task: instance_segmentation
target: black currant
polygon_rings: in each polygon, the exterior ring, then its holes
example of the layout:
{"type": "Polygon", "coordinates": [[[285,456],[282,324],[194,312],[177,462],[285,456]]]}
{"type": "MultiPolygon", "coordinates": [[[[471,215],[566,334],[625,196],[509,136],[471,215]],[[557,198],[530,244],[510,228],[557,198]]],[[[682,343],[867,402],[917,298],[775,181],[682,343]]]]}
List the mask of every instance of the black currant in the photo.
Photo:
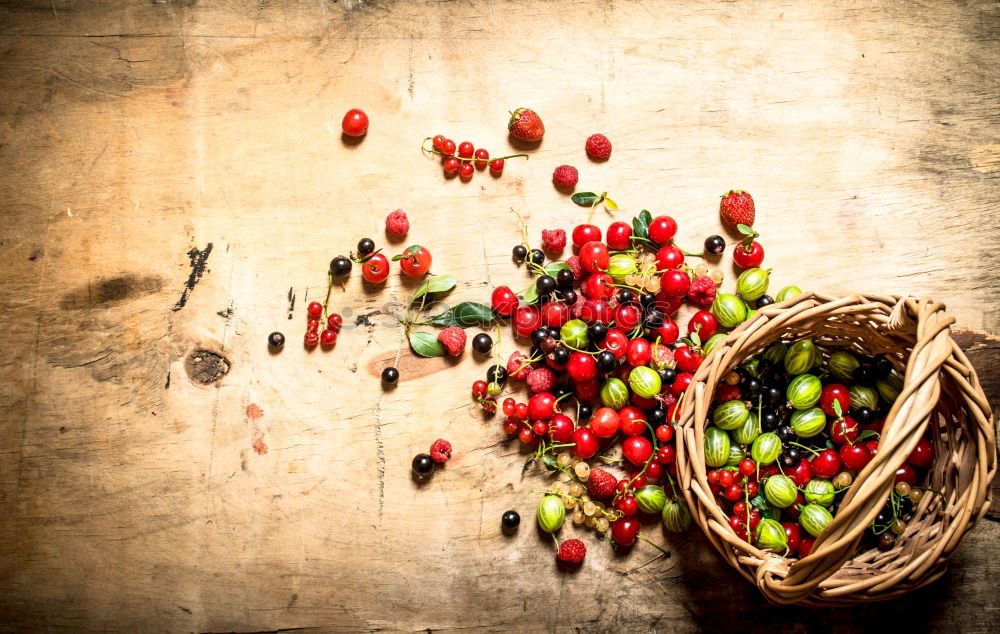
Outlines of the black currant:
{"type": "Polygon", "coordinates": [[[509,510],[504,512],[501,518],[501,523],[503,528],[509,530],[516,529],[520,523],[520,516],[515,510],[509,510]]]}
{"type": "Polygon", "coordinates": [[[492,338],[487,333],[479,333],[472,339],[472,347],[477,353],[486,354],[491,351],[493,344],[492,338]]]}
{"type": "Polygon", "coordinates": [[[711,235],[705,239],[704,248],[706,253],[712,255],[720,255],[725,250],[726,242],[720,235],[711,235]]]}
{"type": "Polygon", "coordinates": [[[659,371],[660,378],[663,385],[669,385],[673,384],[677,376],[677,372],[675,368],[665,368],[659,371]]]}
{"type": "Polygon", "coordinates": [[[337,256],[331,260],[330,266],[330,270],[332,274],[338,277],[345,277],[352,271],[352,261],[348,258],[344,256],[337,256]]]}
{"type": "Polygon", "coordinates": [[[780,419],[777,414],[771,411],[767,411],[762,414],[761,421],[761,427],[763,431],[772,431],[777,428],[780,423],[780,419]]]}
{"type": "Polygon", "coordinates": [[[542,352],[547,354],[555,349],[558,344],[555,338],[550,336],[547,336],[540,342],[539,347],[542,352]]]}
{"type": "Polygon", "coordinates": [[[657,405],[647,413],[647,419],[649,423],[655,427],[657,425],[666,423],[667,417],[667,411],[661,406],[657,405]]]}
{"type": "Polygon", "coordinates": [[[757,378],[749,377],[741,382],[741,395],[748,397],[756,397],[761,391],[762,387],[761,383],[757,378]]]}
{"type": "Polygon", "coordinates": [[[647,310],[656,304],[657,300],[656,294],[647,292],[640,295],[639,300],[640,304],[643,308],[647,310]]]}
{"type": "Polygon", "coordinates": [[[430,455],[425,453],[422,453],[415,456],[412,461],[411,466],[414,473],[420,477],[425,477],[429,475],[433,472],[435,465],[434,461],[430,455]]]}
{"type": "Polygon", "coordinates": [[[577,301],[578,296],[575,290],[570,289],[560,291],[561,298],[563,302],[570,306],[574,305],[577,301]]]}
{"type": "Polygon", "coordinates": [[[505,384],[508,377],[508,373],[505,367],[499,364],[487,368],[486,379],[489,384],[495,382],[501,385],[505,384]]]}
{"type": "Polygon", "coordinates": [[[533,264],[537,265],[541,265],[544,261],[544,254],[541,250],[537,249],[532,249],[530,253],[530,260],[533,264]]]}
{"type": "Polygon", "coordinates": [[[770,386],[764,392],[764,399],[771,404],[776,404],[785,400],[786,396],[785,391],[773,386],[770,386]]]}
{"type": "Polygon", "coordinates": [[[876,379],[876,372],[874,366],[871,364],[866,363],[860,365],[854,370],[852,375],[855,382],[862,385],[873,385],[876,379]]]}
{"type": "Polygon", "coordinates": [[[558,384],[553,387],[552,392],[553,396],[558,400],[563,398],[572,393],[572,390],[564,384],[558,384]]]}
{"type": "Polygon", "coordinates": [[[561,340],[561,333],[559,328],[553,326],[548,328],[549,336],[557,340],[561,340]]]}
{"type": "Polygon", "coordinates": [[[539,346],[542,340],[550,335],[548,328],[543,326],[536,329],[531,333],[530,338],[531,344],[536,347],[539,346]]]}
{"type": "Polygon", "coordinates": [[[383,370],[381,374],[381,378],[382,382],[388,385],[392,385],[397,383],[399,378],[399,371],[394,367],[388,367],[383,370]]]}
{"type": "Polygon", "coordinates": [[[363,255],[367,255],[371,253],[375,250],[375,244],[373,240],[369,238],[363,238],[358,242],[357,247],[359,254],[363,255]]]}
{"type": "Polygon", "coordinates": [[[784,442],[790,441],[795,435],[793,428],[789,425],[782,425],[777,428],[775,433],[776,433],[781,441],[784,442]]]}
{"type": "Polygon", "coordinates": [[[579,405],[578,412],[578,420],[580,421],[587,420],[591,418],[593,414],[593,407],[589,404],[583,403],[579,405]]]}
{"type": "Polygon", "coordinates": [[[890,375],[893,369],[893,363],[884,355],[879,355],[875,357],[874,365],[875,371],[875,376],[880,379],[884,379],[890,375]]]}
{"type": "Polygon", "coordinates": [[[608,329],[607,326],[600,322],[596,322],[588,327],[588,336],[591,342],[596,343],[601,343],[606,337],[608,333],[608,329]]]}
{"type": "Polygon", "coordinates": [[[860,407],[853,413],[853,417],[859,425],[867,425],[873,423],[875,418],[875,413],[870,407],[860,407]]]}
{"type": "Polygon", "coordinates": [[[280,332],[275,331],[271,333],[268,337],[268,345],[273,348],[278,349],[282,348],[285,342],[285,336],[280,332]]]}
{"type": "Polygon", "coordinates": [[[556,281],[559,287],[568,288],[572,287],[575,281],[575,278],[571,270],[567,269],[560,269],[556,275],[556,281]]]}
{"type": "Polygon", "coordinates": [[[596,363],[598,370],[605,373],[613,371],[617,366],[617,358],[614,353],[606,350],[599,353],[596,357],[596,363]]]}
{"type": "Polygon", "coordinates": [[[548,355],[556,366],[562,366],[568,363],[571,355],[570,350],[565,347],[560,345],[553,349],[548,355]]]}
{"type": "Polygon", "coordinates": [[[756,309],[764,308],[764,307],[775,303],[775,299],[768,295],[764,295],[759,298],[756,302],[756,309]]]}
{"type": "Polygon", "coordinates": [[[644,321],[644,326],[652,331],[663,326],[665,317],[662,312],[657,309],[652,309],[647,314],[644,321]]]}
{"type": "Polygon", "coordinates": [[[557,283],[555,279],[548,275],[541,275],[535,282],[536,289],[539,295],[549,295],[556,287],[557,283]]]}
{"type": "Polygon", "coordinates": [[[523,244],[519,244],[514,246],[512,250],[512,257],[516,262],[520,262],[524,261],[528,254],[528,250],[523,244]]]}
{"type": "Polygon", "coordinates": [[[635,295],[631,289],[627,289],[623,288],[618,291],[616,297],[619,305],[632,304],[635,300],[635,295]]]}

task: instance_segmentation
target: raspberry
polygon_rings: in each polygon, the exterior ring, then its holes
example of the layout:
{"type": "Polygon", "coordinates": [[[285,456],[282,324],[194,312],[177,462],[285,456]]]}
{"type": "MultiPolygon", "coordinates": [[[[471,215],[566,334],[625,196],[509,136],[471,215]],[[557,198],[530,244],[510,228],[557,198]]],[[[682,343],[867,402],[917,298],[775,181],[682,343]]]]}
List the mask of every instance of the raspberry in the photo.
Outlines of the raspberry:
{"type": "Polygon", "coordinates": [[[566,260],[566,264],[570,267],[576,281],[582,279],[584,273],[579,256],[574,255],[566,260]]]}
{"type": "Polygon", "coordinates": [[[723,384],[716,390],[715,400],[719,402],[725,402],[731,400],[735,400],[740,398],[741,394],[739,387],[734,385],[723,384]]]}
{"type": "Polygon", "coordinates": [[[612,145],[608,138],[602,134],[597,133],[590,136],[586,141],[585,147],[587,155],[593,158],[603,160],[609,158],[612,150],[612,145]]]}
{"type": "Polygon", "coordinates": [[[595,468],[591,470],[587,484],[588,493],[592,499],[600,500],[609,499],[615,492],[618,485],[618,480],[611,473],[599,468],[595,468]]]}
{"type": "Polygon", "coordinates": [[[438,335],[438,339],[446,349],[448,356],[458,356],[462,354],[466,341],[466,336],[465,332],[462,328],[455,326],[450,326],[442,330],[438,335]]]}
{"type": "Polygon", "coordinates": [[[446,462],[451,458],[452,447],[451,443],[443,439],[437,439],[432,444],[429,452],[432,458],[435,462],[442,463],[446,462]]]}
{"type": "Polygon", "coordinates": [[[713,302],[716,296],[717,291],[715,282],[711,278],[706,275],[702,275],[695,278],[691,283],[688,290],[687,296],[690,301],[701,306],[710,306],[713,302]]]}
{"type": "Polygon", "coordinates": [[[582,562],[586,554],[586,546],[580,539],[569,539],[560,544],[557,556],[557,561],[563,564],[578,565],[582,562]]]}
{"type": "Polygon", "coordinates": [[[578,181],[578,172],[576,168],[568,165],[561,165],[554,170],[553,175],[553,182],[557,188],[570,189],[574,189],[578,181]]]}
{"type": "Polygon", "coordinates": [[[403,237],[408,233],[409,227],[409,222],[405,212],[401,209],[397,209],[389,214],[386,219],[386,232],[390,235],[399,237],[403,237]]]}
{"type": "Polygon", "coordinates": [[[554,388],[555,382],[555,375],[548,367],[540,367],[531,371],[527,376],[526,380],[530,389],[533,393],[548,392],[554,388]]]}
{"type": "Polygon", "coordinates": [[[532,366],[527,362],[528,358],[523,352],[515,351],[510,357],[507,364],[508,378],[511,379],[522,380],[526,379],[529,374],[532,370],[532,366]]]}
{"type": "Polygon", "coordinates": [[[561,229],[556,229],[552,230],[542,230],[542,246],[544,250],[553,253],[559,253],[565,248],[567,241],[567,237],[565,231],[561,229]]]}
{"type": "Polygon", "coordinates": [[[580,319],[583,315],[583,310],[586,304],[586,298],[581,294],[577,296],[577,300],[571,308],[571,314],[574,319],[580,319]]]}

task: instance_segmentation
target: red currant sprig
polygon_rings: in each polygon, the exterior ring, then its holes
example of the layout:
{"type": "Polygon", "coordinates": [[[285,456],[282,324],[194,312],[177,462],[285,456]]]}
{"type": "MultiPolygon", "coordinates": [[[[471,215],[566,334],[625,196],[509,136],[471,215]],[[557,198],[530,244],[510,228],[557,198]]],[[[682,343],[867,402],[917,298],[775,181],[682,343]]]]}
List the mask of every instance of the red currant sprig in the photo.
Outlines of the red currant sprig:
{"type": "Polygon", "coordinates": [[[498,175],[502,173],[506,159],[515,158],[529,158],[527,154],[516,154],[490,159],[488,151],[483,148],[475,149],[471,142],[463,142],[457,146],[457,155],[455,142],[440,135],[430,138],[425,138],[422,144],[422,151],[431,154],[436,154],[443,157],[442,165],[445,172],[449,174],[458,173],[463,180],[470,180],[474,172],[474,167],[481,170],[489,166],[491,174],[498,175]],[[427,146],[427,141],[431,141],[431,147],[427,146]]]}

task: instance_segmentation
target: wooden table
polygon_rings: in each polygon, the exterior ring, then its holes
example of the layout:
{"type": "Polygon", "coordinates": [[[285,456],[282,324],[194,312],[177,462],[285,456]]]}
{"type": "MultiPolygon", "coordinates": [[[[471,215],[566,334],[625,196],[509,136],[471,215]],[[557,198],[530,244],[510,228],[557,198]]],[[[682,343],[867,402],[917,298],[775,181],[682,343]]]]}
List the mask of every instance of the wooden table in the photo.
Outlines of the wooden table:
{"type": "Polygon", "coordinates": [[[611,192],[626,219],[642,208],[671,214],[681,222],[680,239],[692,248],[718,229],[717,198],[731,187],[751,190],[776,283],[815,289],[926,294],[946,301],[997,405],[998,185],[999,3],[599,2],[388,2],[300,0],[250,2],[25,0],[0,7],[1,311],[8,353],[0,369],[0,624],[14,630],[198,631],[439,629],[552,630],[840,629],[879,622],[884,627],[986,630],[999,624],[1000,531],[996,511],[966,540],[945,579],[901,601],[846,610],[814,611],[770,607],[718,559],[695,529],[685,539],[648,532],[674,549],[669,559],[646,547],[622,557],[592,538],[585,568],[573,576],[558,573],[530,518],[542,475],[519,473],[525,456],[475,411],[467,393],[486,362],[401,359],[399,388],[384,393],[376,376],[401,345],[401,330],[391,316],[414,287],[393,274],[383,289],[365,289],[356,273],[331,301],[349,320],[334,351],[303,350],[304,305],[323,295],[328,261],[368,235],[387,247],[381,228],[387,211],[403,207],[412,221],[411,239],[433,250],[435,271],[461,280],[450,300],[484,300],[495,284],[523,285],[527,275],[510,264],[509,248],[520,239],[509,208],[521,210],[532,230],[578,223],[583,213],[550,185],[551,169],[565,162],[580,167],[582,189],[611,192]],[[537,109],[547,124],[546,138],[528,160],[510,160],[502,178],[448,179],[419,149],[421,138],[440,133],[507,154],[506,112],[521,105],[537,109]],[[439,436],[456,444],[456,458],[423,487],[410,480],[409,459],[439,436]],[[358,144],[341,140],[339,120],[354,105],[371,115],[370,133],[358,144]],[[599,130],[616,144],[610,162],[586,160],[583,139],[599,130]],[[506,508],[519,508],[527,521],[513,538],[500,535],[499,517],[506,508]],[[280,328],[291,342],[281,354],[269,355],[265,337],[280,328]]]}

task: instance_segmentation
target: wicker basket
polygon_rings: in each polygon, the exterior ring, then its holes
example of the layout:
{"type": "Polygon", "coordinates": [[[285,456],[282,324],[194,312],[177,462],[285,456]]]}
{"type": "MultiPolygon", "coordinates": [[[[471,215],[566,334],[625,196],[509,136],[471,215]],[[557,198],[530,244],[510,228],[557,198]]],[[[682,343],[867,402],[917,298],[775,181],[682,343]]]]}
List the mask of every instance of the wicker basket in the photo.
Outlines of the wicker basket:
{"type": "Polygon", "coordinates": [[[891,296],[854,296],[839,298],[807,292],[786,301],[763,308],[716,347],[696,373],[682,408],[678,438],[678,475],[693,517],[719,552],[773,602],[785,604],[836,605],[893,598],[934,581],[944,573],[949,555],[987,510],[990,502],[990,484],[996,469],[993,414],[972,367],[949,333],[953,319],[945,315],[942,303],[891,296]],[[904,386],[885,421],[877,455],[857,476],[834,518],[805,559],[794,560],[759,549],[736,536],[708,486],[703,448],[704,432],[717,383],[729,371],[776,340],[791,341],[810,336],[825,355],[836,348],[866,354],[887,353],[901,373],[905,371],[904,386]],[[943,496],[926,494],[916,506],[913,517],[891,551],[857,551],[864,532],[884,505],[893,485],[895,473],[928,428],[935,447],[935,461],[928,470],[923,485],[943,492],[943,496]]]}

